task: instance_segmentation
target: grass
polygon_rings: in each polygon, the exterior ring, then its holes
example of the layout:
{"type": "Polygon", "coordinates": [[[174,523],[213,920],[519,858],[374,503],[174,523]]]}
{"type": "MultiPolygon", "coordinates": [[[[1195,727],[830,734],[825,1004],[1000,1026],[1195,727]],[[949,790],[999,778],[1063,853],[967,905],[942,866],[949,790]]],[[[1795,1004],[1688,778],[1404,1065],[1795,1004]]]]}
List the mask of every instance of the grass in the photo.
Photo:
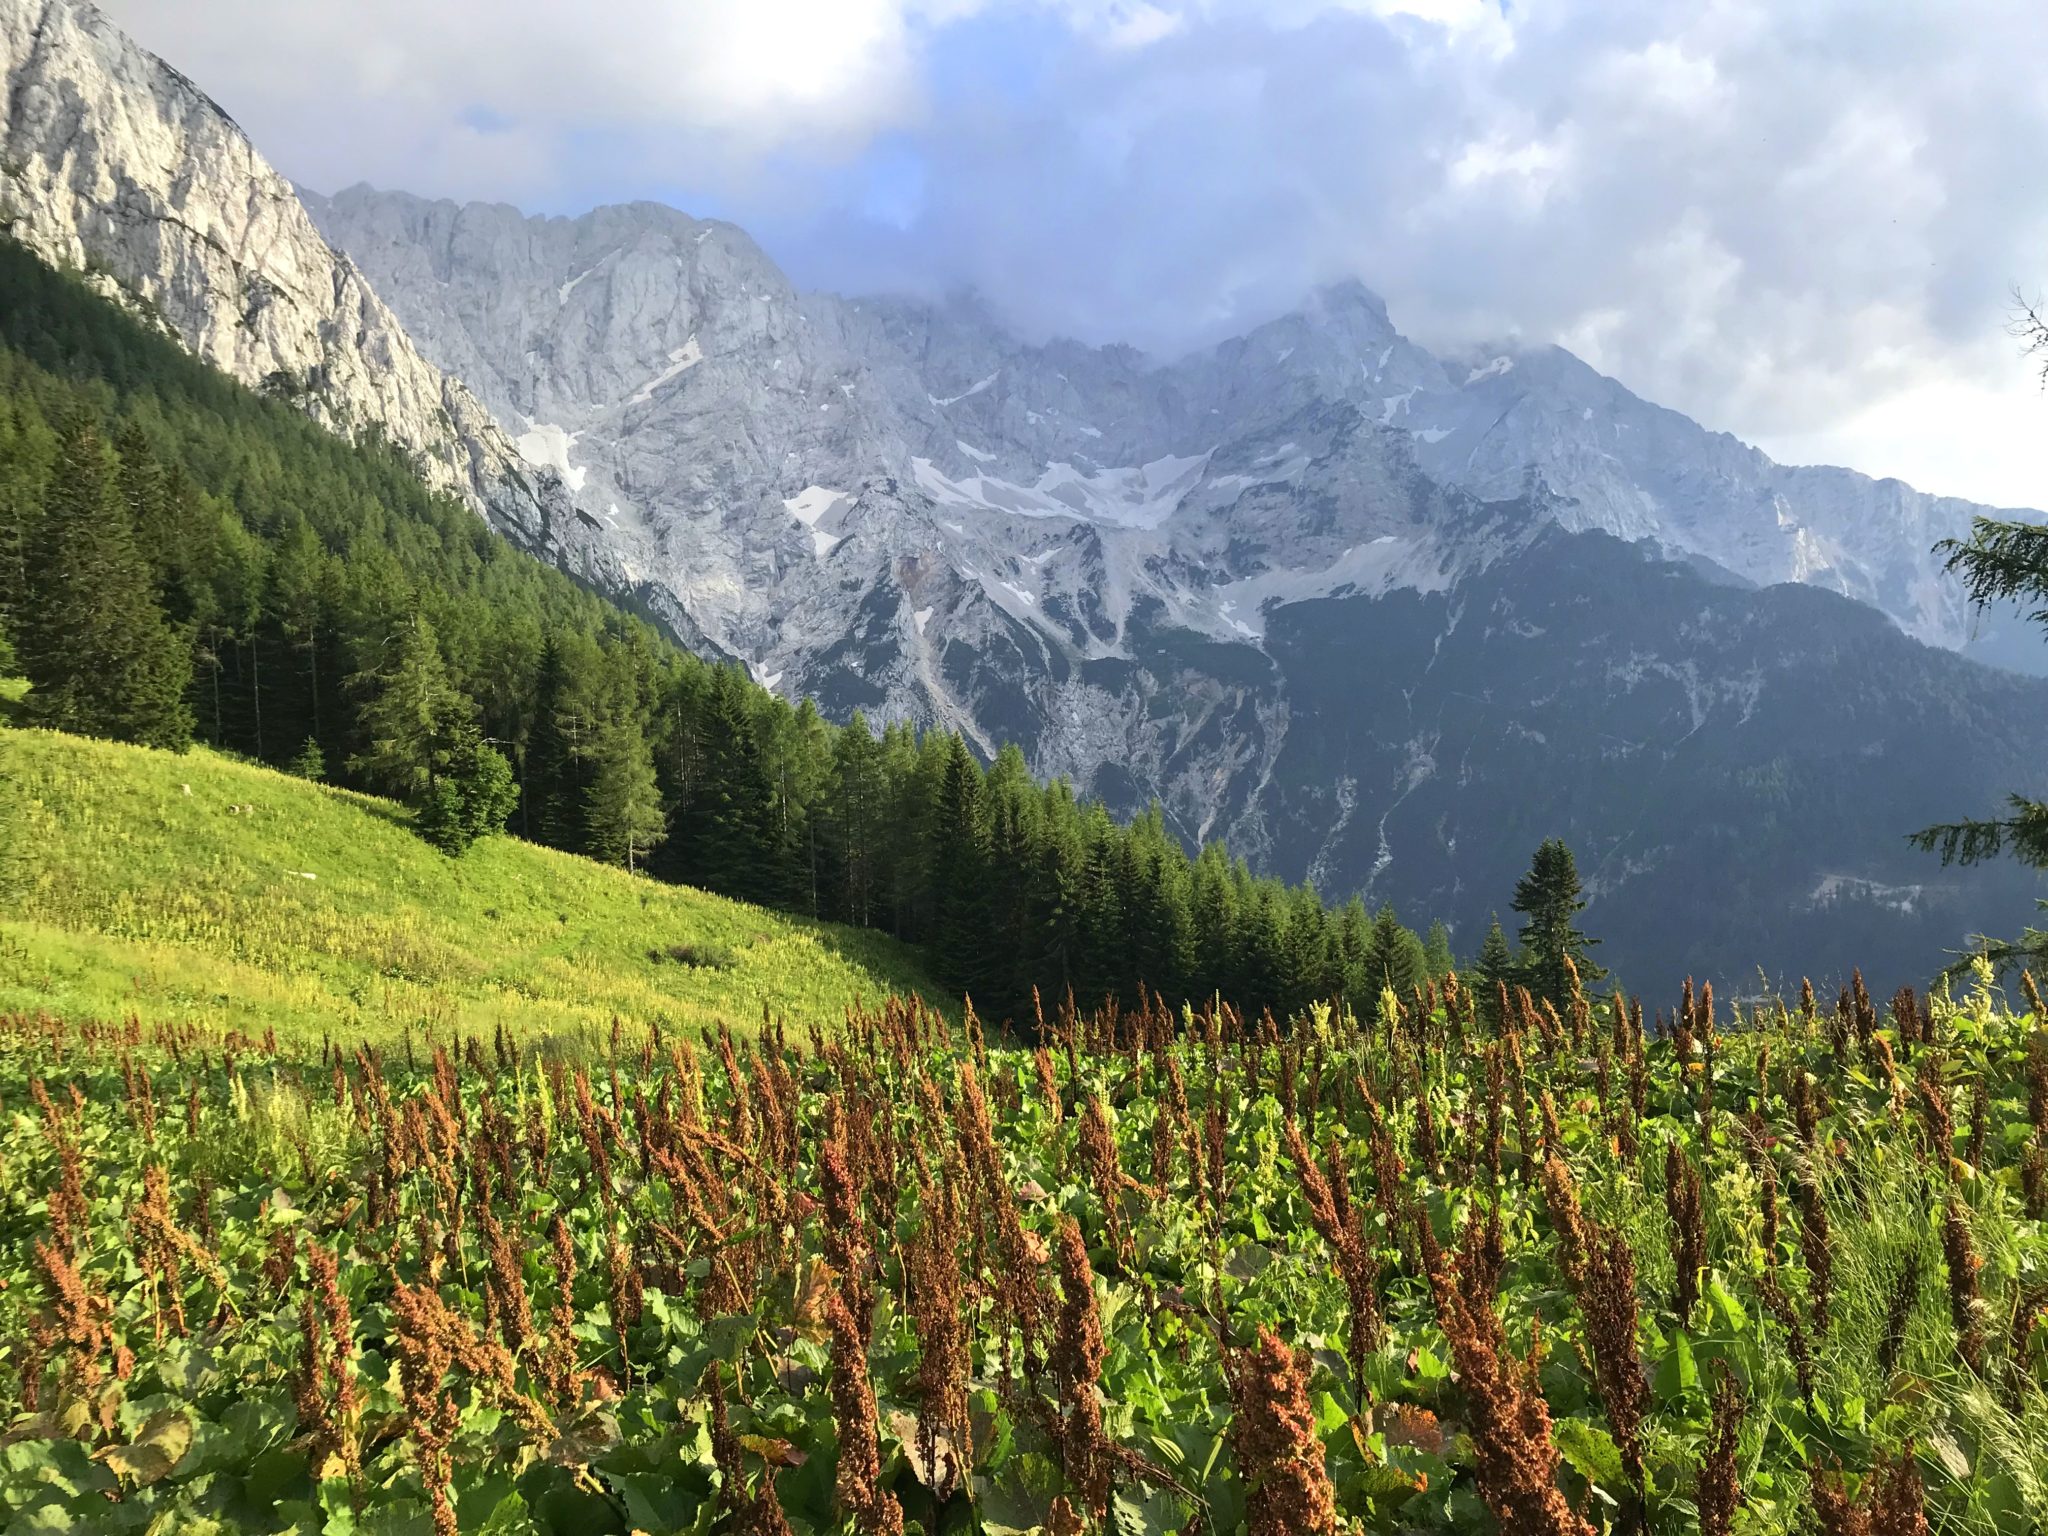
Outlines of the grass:
{"type": "Polygon", "coordinates": [[[524,1036],[607,1030],[611,1021],[750,1025],[769,1013],[808,1023],[836,1020],[848,1003],[902,993],[940,995],[911,949],[872,933],[807,922],[499,836],[452,861],[415,837],[403,807],[198,750],[183,755],[0,726],[0,1010],[194,1024],[290,1038],[387,1038],[408,1028],[491,1033],[499,1024],[524,1036]]]}

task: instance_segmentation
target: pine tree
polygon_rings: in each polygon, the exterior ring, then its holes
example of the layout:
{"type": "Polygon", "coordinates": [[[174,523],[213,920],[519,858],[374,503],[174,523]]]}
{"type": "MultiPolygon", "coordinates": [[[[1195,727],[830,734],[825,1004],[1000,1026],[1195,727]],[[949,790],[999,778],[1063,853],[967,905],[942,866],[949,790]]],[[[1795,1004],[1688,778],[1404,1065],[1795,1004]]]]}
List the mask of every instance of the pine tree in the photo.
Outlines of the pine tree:
{"type": "Polygon", "coordinates": [[[19,664],[15,640],[26,610],[28,587],[27,569],[30,547],[30,497],[13,477],[0,481],[0,674],[12,674],[19,664]]]}
{"type": "MultiPolygon", "coordinates": [[[[1945,539],[1935,549],[1946,556],[1946,570],[1962,577],[1969,598],[1981,609],[2000,602],[2017,602],[2027,609],[2028,620],[2048,627],[2048,524],[1976,517],[1968,540],[1945,539]]],[[[1942,864],[1970,865],[2008,855],[2035,869],[2048,869],[2048,802],[2015,792],[2007,796],[2007,815],[1996,818],[1974,818],[1929,826],[1909,835],[1908,842],[1924,851],[1939,853],[1942,864]]],[[[1983,952],[1996,966],[2048,963],[2048,931],[2028,929],[2018,940],[1987,940],[1983,952]]],[[[2029,307],[2022,329],[2035,353],[2048,349],[2048,320],[2029,307]]]]}
{"type": "Polygon", "coordinates": [[[716,670],[698,727],[699,772],[672,823],[662,870],[666,876],[746,900],[764,901],[771,895],[774,879],[770,843],[771,790],[749,708],[750,685],[736,669],[727,667],[716,670]]]}
{"type": "Polygon", "coordinates": [[[385,662],[377,671],[359,679],[371,695],[361,714],[361,728],[368,744],[351,765],[375,786],[416,804],[421,802],[447,767],[459,727],[473,718],[474,708],[450,681],[434,628],[416,607],[402,620],[385,645],[385,662]]]}
{"type": "Polygon", "coordinates": [[[1589,987],[1608,973],[1590,960],[1589,948],[1600,941],[1587,938],[1575,925],[1576,916],[1586,906],[1571,850],[1560,838],[1546,839],[1535,852],[1529,872],[1518,881],[1511,907],[1529,919],[1519,932],[1525,956],[1519,974],[1533,995],[1563,1008],[1570,994],[1570,980],[1565,961],[1571,959],[1582,985],[1589,987]]]}
{"type": "Polygon", "coordinates": [[[1441,919],[1431,921],[1424,943],[1425,970],[1431,980],[1439,980],[1455,971],[1455,961],[1449,929],[1441,919]]]}
{"type": "Polygon", "coordinates": [[[932,886],[937,906],[934,941],[942,970],[966,991],[990,992],[988,867],[981,811],[982,773],[962,740],[950,737],[935,810],[933,845],[932,886]]]}
{"type": "Polygon", "coordinates": [[[548,846],[573,851],[584,846],[583,816],[588,804],[587,791],[580,781],[567,718],[571,683],[568,663],[560,637],[550,632],[543,644],[530,710],[523,757],[522,830],[526,837],[548,846]]]}
{"type": "Polygon", "coordinates": [[[1383,904],[1374,918],[1369,979],[1373,990],[1367,1006],[1376,1006],[1379,990],[1390,989],[1405,1002],[1427,977],[1425,952],[1421,940],[1400,921],[1391,903],[1383,904]]]}
{"type": "Polygon", "coordinates": [[[633,722],[616,722],[601,730],[591,754],[592,769],[583,819],[590,855],[635,870],[642,855],[664,837],[667,828],[652,755],[643,732],[633,722]]]}
{"type": "MultiPolygon", "coordinates": [[[[1962,577],[1969,599],[1980,608],[2007,601],[2033,606],[2026,617],[2048,627],[2048,525],[1977,517],[1968,541],[1951,539],[1938,543],[1935,551],[1946,555],[1946,570],[1962,577]]],[[[2037,869],[2048,869],[2048,803],[2015,793],[2008,797],[2009,816],[1996,819],[1974,819],[1932,826],[1910,835],[1910,842],[1925,851],[1939,852],[1944,866],[1953,863],[1969,865],[2008,854],[2037,869]]],[[[2043,344],[2042,320],[2029,314],[2037,351],[2043,344]]],[[[2047,938],[2035,951],[2048,951],[2047,938]]]]}
{"type": "Polygon", "coordinates": [[[317,782],[324,780],[327,772],[325,756],[317,740],[309,736],[298,754],[288,766],[287,771],[298,777],[317,782]]]}
{"type": "Polygon", "coordinates": [[[828,883],[837,889],[830,910],[848,922],[867,927],[876,921],[881,842],[887,837],[882,818],[887,791],[880,750],[864,717],[857,711],[847,725],[835,733],[832,746],[833,781],[825,839],[835,879],[828,883]]]}
{"type": "Polygon", "coordinates": [[[1331,946],[1325,907],[1312,886],[1304,884],[1291,893],[1286,910],[1280,995],[1270,1001],[1283,1017],[1303,1011],[1322,998],[1329,978],[1331,946]]]}
{"type": "Polygon", "coordinates": [[[1517,984],[1519,966],[1496,914],[1494,914],[1474,967],[1479,1004],[1488,1019],[1498,1026],[1499,986],[1505,984],[1511,987],[1517,984]]]}
{"type": "Polygon", "coordinates": [[[82,416],[64,436],[45,494],[28,561],[26,601],[17,621],[19,661],[34,687],[27,704],[32,721],[56,729],[180,750],[191,744],[192,718],[185,696],[191,677],[190,647],[166,623],[156,597],[154,576],[136,545],[129,515],[113,483],[101,437],[90,419],[82,416]]]}

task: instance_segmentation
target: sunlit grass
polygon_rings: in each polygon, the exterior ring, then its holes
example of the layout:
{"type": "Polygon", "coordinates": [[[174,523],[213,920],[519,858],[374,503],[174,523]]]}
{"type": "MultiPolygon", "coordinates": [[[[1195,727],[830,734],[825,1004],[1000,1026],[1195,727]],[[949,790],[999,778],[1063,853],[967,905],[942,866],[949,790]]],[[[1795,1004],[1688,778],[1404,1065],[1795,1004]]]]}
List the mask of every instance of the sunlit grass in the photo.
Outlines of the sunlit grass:
{"type": "Polygon", "coordinates": [[[911,950],[871,933],[801,922],[687,888],[673,887],[501,836],[453,861],[413,836],[406,811],[390,802],[313,784],[201,750],[182,756],[40,732],[7,730],[0,782],[0,822],[11,844],[0,887],[0,1009],[189,1022],[303,1036],[378,1036],[412,1028],[571,1034],[609,1026],[611,1020],[751,1024],[767,1012],[805,1019],[836,1018],[849,1002],[906,990],[938,995],[911,950]]]}

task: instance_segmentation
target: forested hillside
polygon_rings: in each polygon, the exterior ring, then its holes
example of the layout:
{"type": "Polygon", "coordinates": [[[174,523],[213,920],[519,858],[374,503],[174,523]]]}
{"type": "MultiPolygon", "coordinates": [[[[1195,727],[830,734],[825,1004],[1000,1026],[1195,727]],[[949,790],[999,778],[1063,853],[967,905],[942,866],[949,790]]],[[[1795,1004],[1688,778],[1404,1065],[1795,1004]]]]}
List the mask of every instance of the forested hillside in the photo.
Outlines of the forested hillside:
{"type": "Polygon", "coordinates": [[[942,980],[972,993],[987,1014],[1025,1014],[1034,988],[1088,1002],[1149,988],[1173,999],[1220,994],[1284,1013],[1321,996],[1402,993],[1451,965],[1442,929],[1426,945],[1388,910],[1329,909],[1313,891],[1257,879],[1218,846],[1191,857],[1154,814],[1125,827],[1060,784],[1036,784],[1014,750],[984,765],[956,735],[894,723],[877,734],[858,716],[842,729],[758,686],[736,667],[709,664],[504,542],[455,501],[428,492],[398,453],[357,448],[197,362],[146,324],[14,246],[0,248],[0,626],[32,684],[26,712],[33,723],[174,747],[191,740],[277,767],[408,798],[454,848],[509,814],[509,830],[535,841],[798,913],[867,926],[929,946],[942,980]]]}

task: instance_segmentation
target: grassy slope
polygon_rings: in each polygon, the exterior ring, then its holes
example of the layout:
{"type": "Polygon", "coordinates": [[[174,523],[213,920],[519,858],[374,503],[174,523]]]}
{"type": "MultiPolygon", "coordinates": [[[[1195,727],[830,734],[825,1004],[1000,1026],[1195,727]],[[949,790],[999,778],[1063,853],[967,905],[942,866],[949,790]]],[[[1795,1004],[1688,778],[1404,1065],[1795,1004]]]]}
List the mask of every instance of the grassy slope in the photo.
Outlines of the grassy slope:
{"type": "Polygon", "coordinates": [[[409,1025],[489,1033],[499,1022],[526,1035],[608,1027],[610,1019],[752,1025],[766,1008],[802,1025],[836,1019],[855,998],[875,1003],[891,991],[939,995],[910,949],[870,933],[799,921],[501,836],[452,861],[411,834],[406,811],[388,801],[312,784],[200,750],[181,756],[42,732],[0,729],[0,1012],[43,1009],[61,1015],[183,1020],[308,1037],[389,1036],[409,1025]],[[725,962],[706,966],[649,958],[678,944],[725,962]]]}

